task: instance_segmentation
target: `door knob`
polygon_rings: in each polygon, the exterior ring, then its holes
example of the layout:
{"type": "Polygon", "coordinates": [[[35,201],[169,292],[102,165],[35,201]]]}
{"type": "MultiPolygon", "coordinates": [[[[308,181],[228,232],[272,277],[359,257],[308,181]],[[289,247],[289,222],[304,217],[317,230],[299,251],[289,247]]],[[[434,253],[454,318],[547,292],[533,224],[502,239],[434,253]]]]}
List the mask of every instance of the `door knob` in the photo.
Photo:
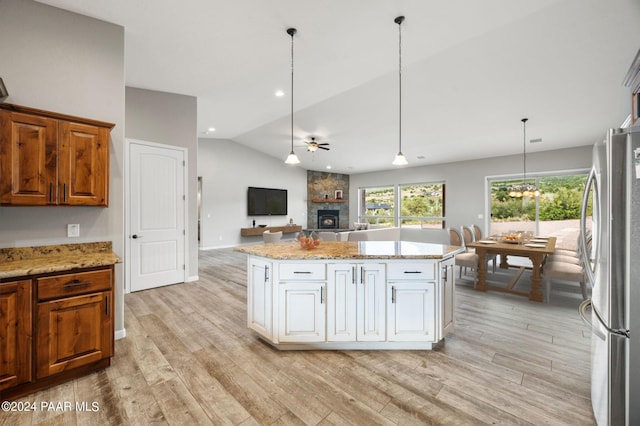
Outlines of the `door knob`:
{"type": "Polygon", "coordinates": [[[131,238],[136,239],[141,238],[144,236],[135,234],[131,236],[133,237],[131,238]]]}

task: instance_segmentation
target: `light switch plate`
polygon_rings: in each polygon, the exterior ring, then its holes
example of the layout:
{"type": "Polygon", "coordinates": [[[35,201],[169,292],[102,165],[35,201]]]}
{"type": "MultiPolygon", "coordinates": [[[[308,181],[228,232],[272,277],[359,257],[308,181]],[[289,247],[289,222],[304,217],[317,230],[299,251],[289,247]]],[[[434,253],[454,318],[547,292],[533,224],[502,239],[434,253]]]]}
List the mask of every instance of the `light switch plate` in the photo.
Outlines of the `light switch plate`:
{"type": "Polygon", "coordinates": [[[68,224],[67,227],[67,237],[79,237],[80,235],[80,225],[78,224],[68,224]]]}

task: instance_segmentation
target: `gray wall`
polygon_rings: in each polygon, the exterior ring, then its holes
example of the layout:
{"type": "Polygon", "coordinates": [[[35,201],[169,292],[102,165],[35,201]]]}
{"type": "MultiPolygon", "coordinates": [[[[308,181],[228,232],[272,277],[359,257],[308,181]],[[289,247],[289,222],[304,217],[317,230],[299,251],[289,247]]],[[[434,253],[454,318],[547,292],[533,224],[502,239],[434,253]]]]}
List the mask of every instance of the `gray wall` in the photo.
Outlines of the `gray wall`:
{"type": "MultiPolygon", "coordinates": [[[[253,218],[259,224],[278,226],[286,225],[291,217],[296,224],[306,227],[307,217],[307,171],[301,168],[284,164],[284,152],[281,160],[242,146],[227,139],[199,139],[198,172],[202,179],[201,248],[206,249],[227,247],[243,244],[257,243],[262,241],[262,237],[240,237],[240,228],[251,227],[253,218]],[[247,186],[288,189],[288,216],[247,217],[247,186]]],[[[284,238],[291,238],[293,234],[285,234],[284,238]]]]}
{"type": "Polygon", "coordinates": [[[197,280],[198,272],[197,211],[197,162],[198,150],[197,127],[197,98],[190,96],[126,87],[126,127],[125,134],[126,138],[146,141],[188,148],[188,195],[187,206],[188,228],[188,244],[186,248],[185,258],[188,259],[188,280],[197,280]]]}
{"type": "MultiPolygon", "coordinates": [[[[90,207],[0,207],[0,247],[14,247],[96,241],[112,241],[115,253],[124,257],[123,228],[123,154],[125,93],[124,88],[124,31],[122,27],[58,9],[29,0],[0,0],[0,73],[10,94],[5,102],[115,123],[116,127],[111,131],[110,164],[110,203],[108,208],[90,207]],[[66,238],[66,226],[70,223],[80,223],[80,238],[66,238]]],[[[118,336],[124,329],[123,269],[121,264],[116,266],[116,307],[115,328],[118,336]]]]}
{"type": "MultiPolygon", "coordinates": [[[[446,183],[446,226],[457,227],[477,223],[485,232],[488,223],[487,219],[488,211],[486,187],[487,177],[506,176],[522,177],[523,168],[522,155],[516,155],[417,167],[402,168],[390,171],[351,175],[351,181],[349,198],[350,202],[350,225],[357,220],[358,204],[358,188],[367,187],[442,181],[446,183]],[[477,215],[483,215],[482,220],[477,215]]],[[[591,156],[592,146],[588,145],[574,148],[534,153],[527,153],[527,174],[568,170],[580,170],[590,168],[592,161],[591,156]]]]}

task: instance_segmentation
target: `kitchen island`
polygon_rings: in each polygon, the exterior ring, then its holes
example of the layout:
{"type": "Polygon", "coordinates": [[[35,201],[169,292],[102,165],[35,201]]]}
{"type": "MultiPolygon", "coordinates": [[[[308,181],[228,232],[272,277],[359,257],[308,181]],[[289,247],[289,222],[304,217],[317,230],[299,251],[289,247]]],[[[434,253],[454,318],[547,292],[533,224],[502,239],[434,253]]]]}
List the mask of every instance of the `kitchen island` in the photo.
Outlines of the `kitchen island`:
{"type": "Polygon", "coordinates": [[[248,326],[267,342],[279,349],[430,349],[452,331],[455,324],[454,293],[455,288],[454,255],[463,249],[455,246],[405,241],[347,241],[341,242],[322,242],[318,247],[308,250],[301,248],[297,242],[285,242],[236,247],[236,251],[248,254],[247,267],[247,312],[248,326]]]}

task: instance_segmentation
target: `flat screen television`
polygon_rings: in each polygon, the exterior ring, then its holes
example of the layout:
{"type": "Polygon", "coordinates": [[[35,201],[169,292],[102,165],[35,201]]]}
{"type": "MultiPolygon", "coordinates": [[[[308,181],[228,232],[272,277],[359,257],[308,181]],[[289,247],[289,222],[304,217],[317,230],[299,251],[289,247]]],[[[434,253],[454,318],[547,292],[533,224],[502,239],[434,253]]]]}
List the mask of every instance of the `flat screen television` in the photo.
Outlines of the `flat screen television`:
{"type": "Polygon", "coordinates": [[[255,216],[282,215],[287,215],[287,190],[281,189],[276,189],[252,187],[248,187],[247,196],[248,216],[255,216]]]}

